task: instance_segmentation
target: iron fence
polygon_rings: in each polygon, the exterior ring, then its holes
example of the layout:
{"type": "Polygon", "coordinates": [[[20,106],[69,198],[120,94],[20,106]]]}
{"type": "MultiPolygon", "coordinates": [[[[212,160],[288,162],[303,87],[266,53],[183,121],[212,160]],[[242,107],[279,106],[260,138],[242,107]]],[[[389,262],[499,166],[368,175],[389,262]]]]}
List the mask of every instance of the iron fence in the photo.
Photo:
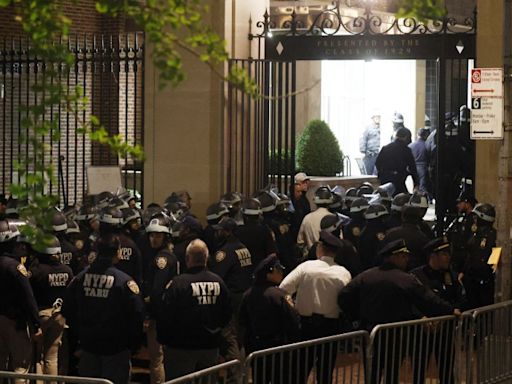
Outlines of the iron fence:
{"type": "Polygon", "coordinates": [[[245,383],[305,383],[311,381],[321,383],[341,382],[346,383],[365,383],[364,367],[366,354],[366,348],[368,344],[368,333],[364,331],[358,331],[349,333],[321,338],[253,352],[247,358],[245,364],[245,383]]]}
{"type": "Polygon", "coordinates": [[[0,371],[0,379],[12,379],[23,382],[33,381],[37,380],[39,382],[62,383],[85,384],[114,384],[110,380],[98,378],[79,377],[71,376],[59,376],[36,374],[25,374],[12,372],[0,371]]]}
{"type": "Polygon", "coordinates": [[[79,203],[87,192],[86,170],[88,165],[120,165],[125,188],[139,191],[143,190],[142,163],[111,153],[108,147],[90,141],[86,135],[76,132],[83,122],[90,122],[90,115],[96,115],[110,134],[120,134],[123,140],[133,145],[143,144],[143,105],[144,37],[141,32],[115,36],[77,35],[55,43],[64,45],[74,57],[73,65],[46,62],[34,53],[28,40],[20,37],[4,38],[0,46],[0,81],[1,85],[0,104],[0,134],[2,141],[0,145],[0,192],[8,193],[11,184],[24,182],[14,166],[20,160],[26,164],[26,171],[33,172],[36,163],[52,164],[58,172],[58,182],[51,182],[46,192],[59,195],[62,205],[79,203]],[[44,120],[56,123],[60,139],[56,140],[50,135],[41,138],[45,143],[50,145],[49,150],[42,158],[28,161],[32,156],[30,147],[24,139],[28,134],[22,123],[27,114],[22,107],[38,105],[45,91],[37,88],[46,80],[52,85],[62,84],[66,95],[72,95],[80,86],[87,101],[85,108],[72,111],[62,102],[44,110],[44,120]]]}
{"type": "Polygon", "coordinates": [[[242,367],[240,360],[233,360],[205,369],[201,370],[173,380],[165,382],[164,384],[215,384],[220,382],[228,384],[229,383],[238,383],[241,381],[242,373],[241,369],[242,367]]]}

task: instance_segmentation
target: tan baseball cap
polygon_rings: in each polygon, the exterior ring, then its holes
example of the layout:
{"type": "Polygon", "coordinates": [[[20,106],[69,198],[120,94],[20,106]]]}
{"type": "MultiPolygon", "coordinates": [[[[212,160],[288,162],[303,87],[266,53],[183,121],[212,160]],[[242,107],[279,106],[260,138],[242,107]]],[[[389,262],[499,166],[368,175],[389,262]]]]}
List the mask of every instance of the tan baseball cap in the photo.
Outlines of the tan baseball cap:
{"type": "Polygon", "coordinates": [[[303,172],[298,172],[300,173],[295,174],[294,179],[295,184],[298,184],[310,179],[307,175],[307,174],[303,172]]]}

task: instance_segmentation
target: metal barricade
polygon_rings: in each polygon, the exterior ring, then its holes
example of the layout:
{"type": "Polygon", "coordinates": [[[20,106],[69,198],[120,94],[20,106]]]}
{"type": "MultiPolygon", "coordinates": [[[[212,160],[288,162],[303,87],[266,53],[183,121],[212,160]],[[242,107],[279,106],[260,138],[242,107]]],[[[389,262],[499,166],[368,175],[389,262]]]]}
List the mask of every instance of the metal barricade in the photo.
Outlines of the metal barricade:
{"type": "Polygon", "coordinates": [[[253,352],[247,358],[245,364],[245,383],[261,384],[271,383],[290,384],[310,382],[325,383],[347,383],[360,384],[365,383],[365,361],[369,335],[366,331],[359,331],[321,338],[253,352]]]}
{"type": "Polygon", "coordinates": [[[432,318],[378,325],[372,329],[368,351],[368,378],[367,383],[374,384],[382,383],[389,384],[404,382],[422,383],[429,377],[435,377],[440,383],[454,383],[454,369],[456,350],[455,345],[457,320],[454,315],[432,318]]]}
{"type": "Polygon", "coordinates": [[[105,379],[97,378],[77,377],[73,376],[56,376],[50,375],[32,374],[28,373],[26,374],[4,371],[0,371],[0,379],[13,379],[12,381],[24,382],[35,381],[41,382],[60,383],[88,384],[113,384],[113,382],[109,380],[105,379]]]}
{"type": "Polygon", "coordinates": [[[473,316],[474,310],[464,312],[460,317],[457,328],[456,349],[457,354],[456,359],[455,375],[457,383],[472,383],[471,378],[474,377],[473,371],[474,369],[474,358],[473,354],[474,338],[474,323],[473,316]]]}
{"type": "Polygon", "coordinates": [[[512,378],[512,301],[508,301],[476,309],[473,314],[474,328],[474,355],[475,367],[474,372],[477,383],[493,383],[510,382],[512,378]]]}
{"type": "Polygon", "coordinates": [[[231,361],[207,368],[166,382],[164,384],[207,384],[226,383],[224,384],[233,383],[240,383],[242,379],[242,363],[238,360],[231,360],[231,361]]]}

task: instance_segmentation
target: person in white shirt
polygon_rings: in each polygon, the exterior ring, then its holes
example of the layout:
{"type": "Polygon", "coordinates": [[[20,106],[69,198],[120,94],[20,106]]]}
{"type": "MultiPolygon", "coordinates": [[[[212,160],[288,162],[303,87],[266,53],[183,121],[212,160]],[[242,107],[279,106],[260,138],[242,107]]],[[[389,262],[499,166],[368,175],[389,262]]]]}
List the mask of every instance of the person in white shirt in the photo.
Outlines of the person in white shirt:
{"type": "Polygon", "coordinates": [[[304,217],[300,227],[297,239],[298,246],[304,246],[307,252],[318,240],[321,227],[320,225],[322,218],[332,213],[328,210],[328,206],[333,203],[333,194],[328,186],[321,186],[315,191],[314,202],[318,208],[304,217]]]}
{"type": "MultiPolygon", "coordinates": [[[[309,340],[334,335],[340,332],[340,310],[337,303],[337,296],[341,289],[350,282],[351,276],[347,269],[335,263],[335,256],[344,250],[352,247],[350,243],[337,237],[323,229],[319,235],[320,240],[317,249],[317,260],[306,261],[298,266],[286,276],[280,285],[289,295],[295,295],[295,306],[301,316],[302,327],[301,334],[302,340],[309,340]]],[[[308,351],[301,351],[302,355],[298,357],[301,362],[299,369],[300,383],[306,383],[311,369],[316,360],[318,383],[332,383],[332,372],[336,358],[336,345],[326,345],[320,348],[309,347],[308,351]]]]}

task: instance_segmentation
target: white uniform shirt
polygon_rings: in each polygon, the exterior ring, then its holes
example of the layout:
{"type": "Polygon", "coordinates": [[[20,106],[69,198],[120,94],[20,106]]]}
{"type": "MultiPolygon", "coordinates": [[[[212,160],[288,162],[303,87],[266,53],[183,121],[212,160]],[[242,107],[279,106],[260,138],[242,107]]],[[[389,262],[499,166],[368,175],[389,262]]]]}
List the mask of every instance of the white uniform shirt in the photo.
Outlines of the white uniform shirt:
{"type": "Polygon", "coordinates": [[[323,256],[318,260],[307,261],[299,265],[287,275],[279,286],[291,295],[297,293],[296,298],[296,308],[301,316],[311,316],[314,314],[319,314],[329,318],[339,318],[339,308],[337,302],[338,294],[343,287],[349,283],[351,279],[351,275],[344,267],[337,265],[332,257],[323,256]]]}
{"type": "Polygon", "coordinates": [[[305,244],[308,250],[313,246],[313,244],[319,240],[320,226],[321,220],[327,215],[331,214],[328,209],[323,207],[319,207],[314,211],[305,216],[301,224],[298,235],[297,240],[298,244],[305,244]]]}

